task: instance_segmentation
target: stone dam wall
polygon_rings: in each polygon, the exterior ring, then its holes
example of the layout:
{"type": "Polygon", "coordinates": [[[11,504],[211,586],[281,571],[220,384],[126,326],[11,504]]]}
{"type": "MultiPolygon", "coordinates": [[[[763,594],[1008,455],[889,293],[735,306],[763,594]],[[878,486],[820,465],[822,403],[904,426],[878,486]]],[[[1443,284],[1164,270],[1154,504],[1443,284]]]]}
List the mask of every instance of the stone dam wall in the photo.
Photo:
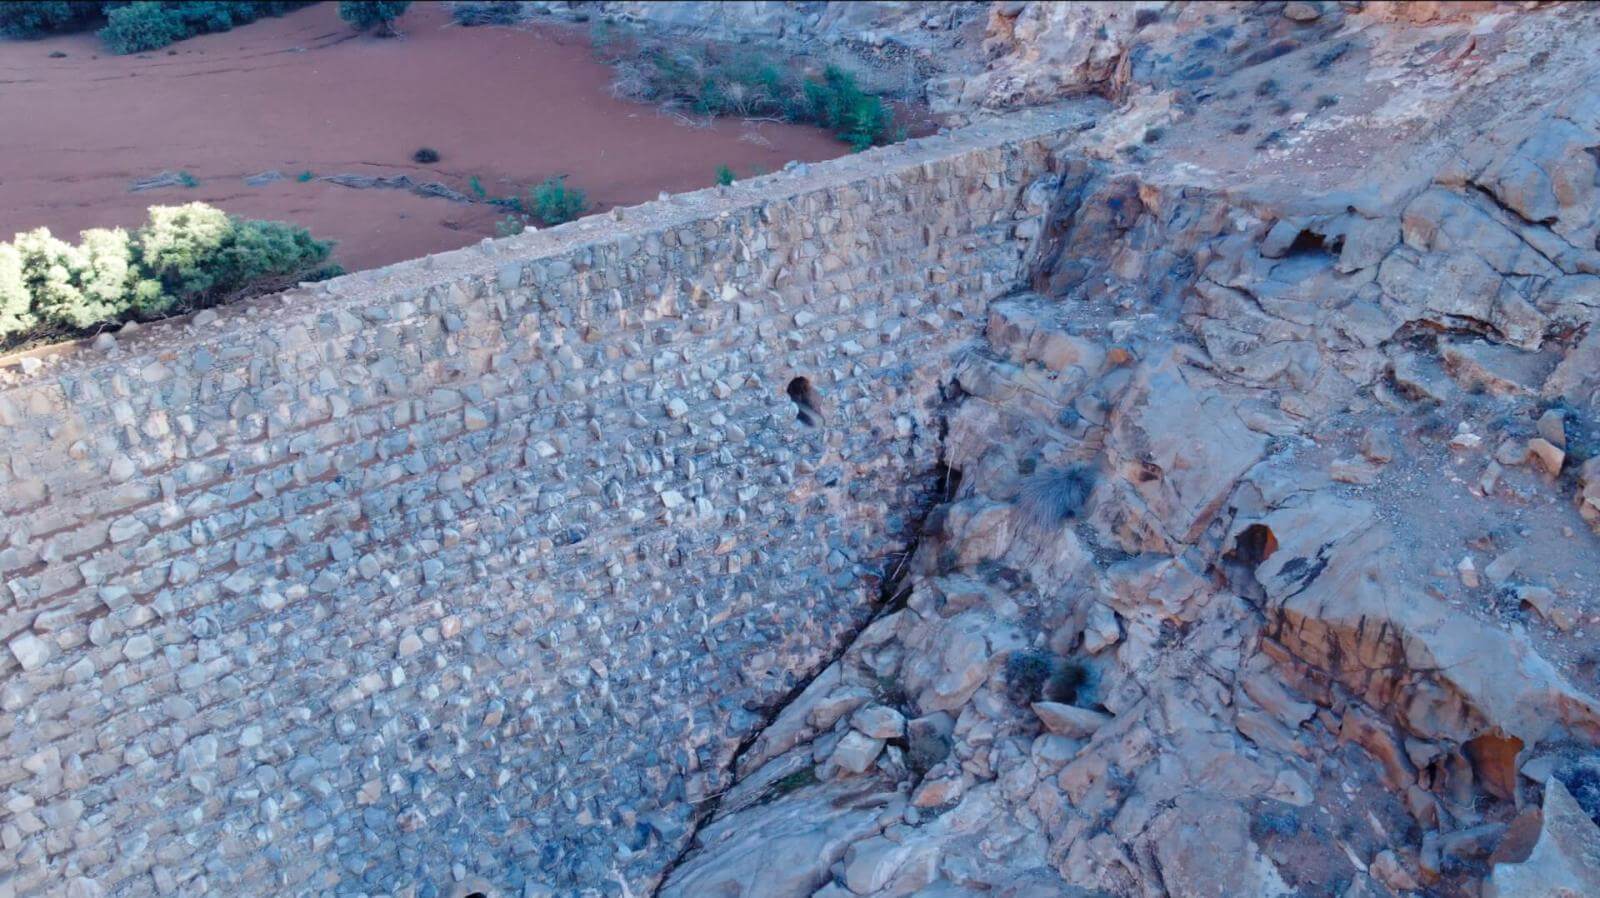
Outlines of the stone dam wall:
{"type": "Polygon", "coordinates": [[[1052,152],[1071,132],[1065,113],[1040,112],[350,277],[130,334],[105,353],[80,346],[0,387],[0,895],[510,895],[647,893],[690,836],[697,808],[729,783],[728,764],[771,707],[825,662],[871,613],[886,558],[907,540],[925,475],[938,463],[940,392],[956,351],[980,330],[988,302],[1015,287],[1050,198],[1052,152]]]}

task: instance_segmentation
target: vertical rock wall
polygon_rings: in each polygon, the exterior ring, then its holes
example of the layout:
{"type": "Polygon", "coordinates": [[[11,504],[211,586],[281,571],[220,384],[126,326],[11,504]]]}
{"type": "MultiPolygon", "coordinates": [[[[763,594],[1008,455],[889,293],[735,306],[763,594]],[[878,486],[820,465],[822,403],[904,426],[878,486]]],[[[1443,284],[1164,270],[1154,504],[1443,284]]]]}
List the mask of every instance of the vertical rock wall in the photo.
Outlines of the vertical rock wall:
{"type": "Polygon", "coordinates": [[[726,786],[729,759],[772,704],[818,667],[871,611],[882,556],[905,538],[918,477],[937,461],[936,407],[953,351],[976,333],[988,301],[1013,287],[1042,215],[1051,153],[1070,122],[1043,112],[699,194],[357,276],[128,336],[106,354],[78,348],[0,386],[0,895],[541,894],[540,888],[648,889],[685,841],[696,804],[726,786]]]}

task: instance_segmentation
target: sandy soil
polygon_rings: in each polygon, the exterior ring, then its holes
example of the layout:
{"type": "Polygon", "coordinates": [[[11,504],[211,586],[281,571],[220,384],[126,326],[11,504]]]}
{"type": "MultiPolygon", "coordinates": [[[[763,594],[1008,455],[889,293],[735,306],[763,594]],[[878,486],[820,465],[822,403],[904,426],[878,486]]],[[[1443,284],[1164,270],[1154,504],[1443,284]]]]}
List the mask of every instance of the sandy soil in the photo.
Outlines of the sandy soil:
{"type": "Polygon", "coordinates": [[[0,44],[0,239],[40,225],[70,239],[87,227],[138,225],[147,206],[203,200],[242,216],[292,221],[338,243],[337,259],[353,271],[470,244],[493,231],[501,210],[387,189],[355,189],[321,181],[297,182],[298,174],[407,175],[418,181],[439,180],[467,194],[474,175],[491,195],[511,194],[552,175],[566,174],[570,185],[586,190],[597,211],[713,184],[717,165],[727,164],[741,175],[778,169],[789,160],[817,161],[848,150],[820,129],[780,124],[725,121],[699,126],[608,94],[611,70],[591,57],[585,32],[560,28],[455,27],[442,4],[417,3],[400,22],[405,38],[387,40],[354,34],[337,16],[335,3],[323,3],[278,19],[266,19],[223,34],[202,36],[139,57],[111,57],[91,34],[0,44]],[[199,185],[130,192],[130,183],[166,170],[187,171],[199,185]],[[443,158],[433,166],[416,165],[410,155],[422,145],[437,149],[443,158]],[[247,187],[244,178],[273,169],[287,179],[258,188],[247,187]]]}

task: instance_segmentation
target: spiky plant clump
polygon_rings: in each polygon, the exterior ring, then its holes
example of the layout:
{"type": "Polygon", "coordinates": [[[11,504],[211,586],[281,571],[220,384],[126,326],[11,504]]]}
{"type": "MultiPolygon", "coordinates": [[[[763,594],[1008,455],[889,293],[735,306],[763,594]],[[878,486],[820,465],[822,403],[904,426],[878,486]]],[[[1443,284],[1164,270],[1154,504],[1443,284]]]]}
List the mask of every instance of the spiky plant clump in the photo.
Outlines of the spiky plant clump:
{"type": "Polygon", "coordinates": [[[1023,482],[1018,497],[1018,505],[1025,521],[1041,530],[1052,530],[1077,517],[1082,510],[1094,486],[1094,471],[1085,465],[1075,465],[1064,468],[1048,468],[1037,471],[1023,482]]]}
{"type": "Polygon", "coordinates": [[[1004,668],[1005,679],[1009,690],[1018,701],[1026,703],[1037,700],[1042,696],[1045,685],[1050,678],[1055,666],[1053,657],[1045,651],[1029,649],[1014,652],[1007,657],[1004,668]]]}

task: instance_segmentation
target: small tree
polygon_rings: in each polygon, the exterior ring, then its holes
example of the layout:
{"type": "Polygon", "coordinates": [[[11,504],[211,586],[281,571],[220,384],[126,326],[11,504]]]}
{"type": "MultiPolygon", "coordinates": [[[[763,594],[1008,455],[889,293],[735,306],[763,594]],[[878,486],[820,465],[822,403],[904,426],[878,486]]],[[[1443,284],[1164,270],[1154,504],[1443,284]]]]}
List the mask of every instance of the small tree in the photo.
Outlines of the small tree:
{"type": "Polygon", "coordinates": [[[384,37],[398,35],[393,23],[411,5],[409,0],[341,0],[339,7],[339,16],[358,30],[365,31],[375,28],[378,35],[384,37]]]}

